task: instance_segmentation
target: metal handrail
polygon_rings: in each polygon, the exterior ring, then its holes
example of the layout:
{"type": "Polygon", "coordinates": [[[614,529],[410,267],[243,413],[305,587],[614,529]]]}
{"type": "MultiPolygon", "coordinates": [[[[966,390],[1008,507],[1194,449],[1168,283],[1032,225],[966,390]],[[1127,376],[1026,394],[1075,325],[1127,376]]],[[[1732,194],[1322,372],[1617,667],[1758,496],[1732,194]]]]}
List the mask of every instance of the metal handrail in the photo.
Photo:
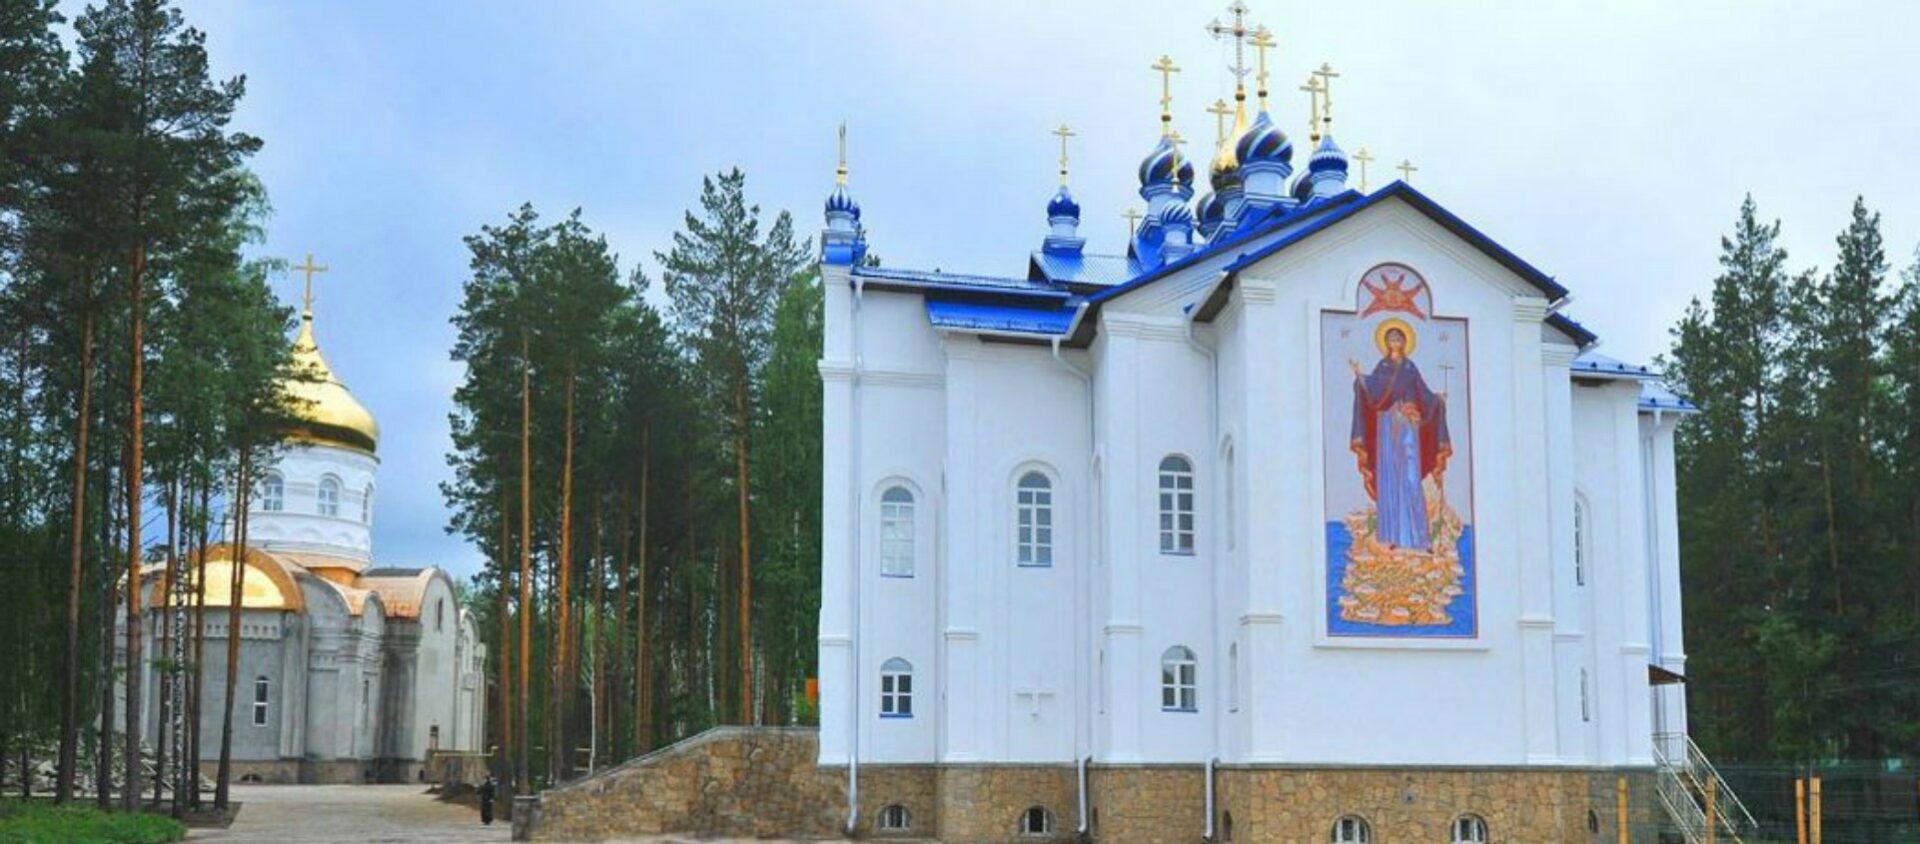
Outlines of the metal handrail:
{"type": "Polygon", "coordinates": [[[1654,735],[1654,751],[1659,773],[1657,790],[1670,815],[1691,844],[1698,841],[1708,822],[1727,831],[1732,841],[1739,842],[1741,833],[1750,834],[1758,830],[1758,823],[1708,758],[1688,735],[1678,733],[1663,733],[1654,735]],[[1709,788],[1709,782],[1716,795],[1713,816],[1710,820],[1699,801],[1709,788]],[[1678,750],[1679,760],[1669,749],[1678,750]]]}

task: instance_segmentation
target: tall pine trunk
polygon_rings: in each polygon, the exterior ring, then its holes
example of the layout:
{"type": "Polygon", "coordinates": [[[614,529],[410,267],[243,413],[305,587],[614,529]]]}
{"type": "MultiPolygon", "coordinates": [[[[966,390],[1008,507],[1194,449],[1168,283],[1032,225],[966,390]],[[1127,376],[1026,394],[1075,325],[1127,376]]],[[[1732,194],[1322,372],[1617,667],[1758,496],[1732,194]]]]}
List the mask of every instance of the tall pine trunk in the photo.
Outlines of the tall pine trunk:
{"type": "Polygon", "coordinates": [[[129,402],[130,457],[126,481],[128,489],[128,553],[126,659],[126,696],[123,755],[127,781],[122,798],[122,809],[130,812],[138,808],[142,685],[141,667],[142,645],[140,566],[142,546],[141,514],[144,447],[144,407],[143,400],[145,315],[144,310],[145,264],[145,245],[135,245],[132,255],[131,288],[131,352],[129,402]]]}
{"type": "Polygon", "coordinates": [[[189,747],[192,785],[188,803],[196,809],[202,805],[199,784],[201,773],[204,724],[203,713],[204,685],[204,647],[207,556],[211,542],[212,496],[213,480],[208,476],[201,481],[197,545],[198,555],[195,559],[192,661],[193,678],[190,684],[190,711],[191,735],[189,747]]]}
{"type": "Polygon", "coordinates": [[[592,537],[588,563],[589,576],[593,585],[592,601],[594,625],[589,642],[592,648],[592,675],[594,690],[591,718],[594,751],[589,768],[590,772],[596,768],[603,741],[608,688],[605,653],[607,616],[605,601],[604,526],[600,495],[596,492],[593,501],[593,516],[592,537]]]}
{"type": "MultiPolygon", "coordinates": [[[[628,670],[626,640],[632,627],[628,619],[631,569],[631,498],[630,489],[624,482],[619,485],[619,502],[616,520],[616,569],[617,587],[613,614],[615,621],[611,667],[616,677],[610,687],[608,721],[611,729],[612,759],[625,759],[625,751],[629,744],[621,738],[627,731],[625,718],[620,706],[621,694],[620,674],[628,670]]],[[[635,685],[634,702],[638,701],[639,674],[635,671],[631,679],[635,685]]],[[[635,729],[633,747],[638,745],[638,733],[635,729]]],[[[637,706],[634,710],[637,719],[637,706]]]]}
{"type": "Polygon", "coordinates": [[[569,373],[565,387],[561,508],[556,598],[558,646],[556,665],[558,681],[549,710],[557,715],[555,732],[559,740],[556,776],[562,780],[569,778],[574,765],[575,736],[572,728],[578,677],[571,590],[572,570],[572,519],[575,377],[569,373]]]}
{"type": "Polygon", "coordinates": [[[497,765],[500,772],[505,774],[511,763],[514,736],[513,727],[513,666],[509,609],[509,591],[512,586],[510,516],[511,502],[504,482],[501,487],[500,540],[497,557],[499,580],[497,587],[498,605],[496,619],[498,643],[496,665],[498,692],[497,729],[499,737],[497,765]]]}
{"type": "Polygon", "coordinates": [[[520,488],[519,492],[520,520],[519,645],[519,698],[516,702],[519,726],[515,731],[520,738],[517,754],[515,795],[531,794],[529,778],[529,714],[528,699],[531,693],[530,661],[531,657],[531,601],[532,597],[531,556],[531,494],[530,435],[531,420],[530,371],[530,343],[527,329],[521,328],[521,375],[520,488]]]}
{"type": "MultiPolygon", "coordinates": [[[[99,618],[103,620],[100,638],[99,690],[100,698],[98,739],[96,745],[96,805],[102,811],[111,810],[113,746],[112,742],[115,701],[114,633],[112,621],[118,602],[118,586],[109,566],[102,579],[102,601],[99,618]]],[[[116,485],[111,471],[103,468],[103,506],[111,516],[101,520],[103,554],[110,556],[120,538],[120,531],[125,519],[124,501],[111,501],[116,485]]]]}
{"type": "Polygon", "coordinates": [[[734,390],[736,471],[735,476],[738,508],[739,552],[737,575],[738,609],[737,631],[738,659],[738,715],[743,724],[755,723],[754,709],[751,613],[752,587],[750,567],[751,556],[748,434],[749,418],[747,404],[747,376],[744,358],[739,361],[734,390]]]}
{"type": "Polygon", "coordinates": [[[156,766],[152,801],[157,806],[162,803],[170,756],[168,743],[171,714],[176,704],[172,696],[174,663],[171,659],[174,631],[172,609],[178,535],[177,528],[178,500],[177,480],[169,483],[166,492],[166,557],[159,595],[159,616],[160,628],[156,652],[166,670],[156,672],[158,691],[158,716],[155,736],[156,766]]]}
{"type": "Polygon", "coordinates": [[[78,708],[80,689],[80,646],[81,597],[84,581],[85,519],[93,368],[94,317],[90,306],[83,320],[80,393],[74,438],[75,452],[72,490],[69,559],[69,589],[67,597],[66,630],[61,705],[61,720],[55,796],[56,803],[63,804],[72,799],[77,770],[79,737],[78,708]]]}
{"type": "Polygon", "coordinates": [[[638,754],[651,750],[653,737],[652,678],[649,644],[647,606],[649,568],[648,501],[650,460],[650,425],[643,427],[642,454],[639,500],[638,574],[635,581],[635,718],[635,749],[638,754]]]}
{"type": "Polygon", "coordinates": [[[242,609],[250,524],[251,460],[250,448],[243,442],[238,464],[234,495],[235,499],[236,542],[232,550],[232,572],[228,597],[228,623],[226,633],[226,669],[224,681],[224,704],[215,796],[215,808],[221,810],[228,808],[231,782],[233,723],[239,661],[242,609]]]}

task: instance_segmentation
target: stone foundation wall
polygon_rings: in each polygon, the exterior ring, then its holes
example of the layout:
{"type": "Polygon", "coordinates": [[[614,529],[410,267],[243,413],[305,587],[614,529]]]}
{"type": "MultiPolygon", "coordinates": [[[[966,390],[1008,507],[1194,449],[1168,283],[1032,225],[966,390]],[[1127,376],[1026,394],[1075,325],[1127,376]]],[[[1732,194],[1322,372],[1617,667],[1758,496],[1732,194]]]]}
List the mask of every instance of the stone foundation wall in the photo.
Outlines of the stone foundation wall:
{"type": "Polygon", "coordinates": [[[844,776],[816,766],[817,736],[814,730],[767,728],[719,728],[589,778],[541,793],[533,831],[534,840],[589,841],[671,832],[715,836],[758,838],[784,837],[821,839],[840,837],[846,803],[844,776]]]}
{"type": "MultiPolygon", "coordinates": [[[[1486,821],[1490,840],[1531,844],[1609,844],[1616,840],[1616,778],[1630,779],[1629,819],[1634,841],[1651,841],[1661,815],[1650,772],[1559,768],[1300,768],[1269,766],[1218,766],[1215,771],[1215,842],[1268,844],[1328,841],[1336,820],[1347,814],[1366,820],[1375,842],[1447,842],[1453,820],[1470,813],[1486,821]]],[[[847,770],[817,765],[817,734],[811,730],[722,728],[542,795],[533,828],[535,840],[592,841],[666,833],[749,838],[841,839],[847,811],[847,770]]],[[[1077,772],[1072,765],[861,765],[856,837],[933,839],[950,844],[1075,841],[1079,822],[1077,772]],[[1050,834],[1023,835],[1021,818],[1030,807],[1042,807],[1051,818],[1050,834]],[[880,831],[881,813],[892,804],[907,809],[909,829],[880,831]]],[[[1203,839],[1206,821],[1206,768],[1190,765],[1092,766],[1087,773],[1091,841],[1115,844],[1195,844],[1203,839]]]]}

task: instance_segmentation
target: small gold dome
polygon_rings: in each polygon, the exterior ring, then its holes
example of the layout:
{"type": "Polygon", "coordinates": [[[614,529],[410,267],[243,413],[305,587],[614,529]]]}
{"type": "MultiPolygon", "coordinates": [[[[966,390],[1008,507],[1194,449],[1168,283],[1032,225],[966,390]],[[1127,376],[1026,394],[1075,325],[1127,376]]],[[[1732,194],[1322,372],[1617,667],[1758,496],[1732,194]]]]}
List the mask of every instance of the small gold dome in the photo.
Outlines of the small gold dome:
{"type": "Polygon", "coordinates": [[[314,338],[312,312],[303,313],[301,327],[292,349],[294,369],[307,377],[289,379],[283,382],[284,389],[292,398],[297,422],[291,437],[295,441],[315,442],[344,447],[372,454],[376,451],[379,434],[378,424],[372,415],[334,374],[322,355],[314,338]]]}
{"type": "Polygon", "coordinates": [[[1248,132],[1249,126],[1243,93],[1236,96],[1236,105],[1233,124],[1221,139],[1220,146],[1211,164],[1210,173],[1216,180],[1237,175],[1240,163],[1237,155],[1236,146],[1239,139],[1248,132]]]}

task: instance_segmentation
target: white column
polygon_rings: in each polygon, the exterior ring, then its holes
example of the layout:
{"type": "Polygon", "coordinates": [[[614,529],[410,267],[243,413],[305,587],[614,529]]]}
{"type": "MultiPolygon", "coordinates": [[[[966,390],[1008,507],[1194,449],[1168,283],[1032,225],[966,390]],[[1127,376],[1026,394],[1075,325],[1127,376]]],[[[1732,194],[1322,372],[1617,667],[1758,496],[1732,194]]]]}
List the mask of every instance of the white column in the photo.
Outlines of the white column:
{"type": "Polygon", "coordinates": [[[943,632],[945,682],[941,722],[945,733],[941,759],[952,763],[981,760],[983,737],[989,734],[996,706],[988,706],[980,654],[982,566],[1004,562],[1004,557],[982,540],[991,525],[991,495],[982,485],[977,444],[980,435],[976,422],[979,342],[971,337],[949,336],[943,342],[947,358],[946,383],[946,493],[943,500],[952,509],[944,537],[946,548],[946,625],[943,632]]]}
{"type": "MultiPolygon", "coordinates": [[[[1571,494],[1565,495],[1550,482],[1553,466],[1545,473],[1524,455],[1549,455],[1555,452],[1548,430],[1547,373],[1557,371],[1545,361],[1540,328],[1548,303],[1534,296],[1515,299],[1512,323],[1514,436],[1512,464],[1519,517],[1514,520],[1516,534],[1514,543],[1520,600],[1518,620],[1522,652],[1523,746],[1529,763],[1549,763],[1557,760],[1558,748],[1554,692],[1553,627],[1553,580],[1556,549],[1565,544],[1556,528],[1562,510],[1571,506],[1571,494]]],[[[1571,361],[1554,361],[1559,368],[1571,361]]],[[[1482,619],[1483,630],[1490,620],[1482,619]]]]}
{"type": "MultiPolygon", "coordinates": [[[[1318,312],[1313,306],[1285,317],[1276,305],[1276,288],[1273,279],[1241,277],[1237,285],[1245,360],[1240,368],[1244,419],[1235,460],[1244,466],[1246,523],[1240,552],[1247,563],[1246,611],[1240,616],[1240,659],[1244,663],[1241,714],[1245,728],[1246,762],[1267,762],[1284,760],[1282,729],[1286,719],[1283,607],[1316,577],[1298,577],[1322,565],[1311,537],[1323,520],[1314,507],[1319,484],[1300,482],[1316,475],[1318,446],[1308,419],[1319,412],[1315,355],[1300,352],[1318,347],[1318,312]],[[1283,318],[1300,321],[1293,331],[1282,325],[1283,318]],[[1300,342],[1288,349],[1285,342],[1290,336],[1300,342]]],[[[1320,596],[1312,594],[1295,606],[1317,606],[1320,596]]],[[[1306,614],[1308,625],[1320,623],[1306,614]]]]}
{"type": "Polygon", "coordinates": [[[818,761],[823,764],[847,764],[853,754],[854,681],[853,649],[856,632],[852,609],[856,572],[852,508],[861,500],[853,484],[851,426],[854,413],[856,354],[851,342],[854,301],[847,269],[822,265],[825,320],[822,357],[818,364],[823,386],[822,477],[822,592],[818,629],[820,709],[820,744],[818,761]]]}
{"type": "Polygon", "coordinates": [[[1098,377],[1103,385],[1099,427],[1103,437],[1105,501],[1110,516],[1105,520],[1108,600],[1102,628],[1107,654],[1108,740],[1104,762],[1134,762],[1142,759],[1141,729],[1150,693],[1148,677],[1157,678],[1157,666],[1150,666],[1142,646],[1140,576],[1143,527],[1152,516],[1142,511],[1140,493],[1146,482],[1139,445],[1139,341],[1136,325],[1109,315],[1102,315],[1106,349],[1098,377]]]}

